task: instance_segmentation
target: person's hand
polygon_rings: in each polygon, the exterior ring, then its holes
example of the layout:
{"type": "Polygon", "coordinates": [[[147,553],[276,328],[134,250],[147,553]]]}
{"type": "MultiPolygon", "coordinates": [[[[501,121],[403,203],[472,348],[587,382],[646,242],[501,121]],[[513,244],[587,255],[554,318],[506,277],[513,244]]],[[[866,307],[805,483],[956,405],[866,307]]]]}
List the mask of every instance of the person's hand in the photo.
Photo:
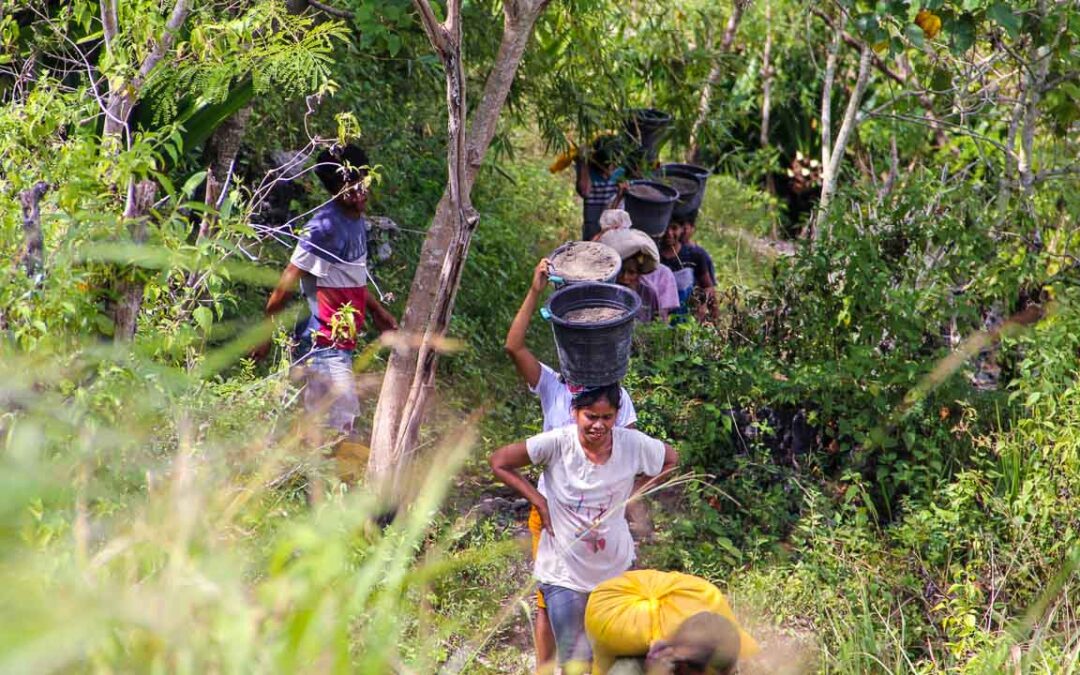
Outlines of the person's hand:
{"type": "Polygon", "coordinates": [[[540,260],[535,269],[534,272],[530,290],[537,293],[541,292],[545,287],[548,281],[550,263],[549,259],[545,258],[540,260]]]}
{"type": "Polygon", "coordinates": [[[372,317],[375,323],[377,330],[381,333],[399,330],[399,325],[396,319],[390,312],[384,309],[381,311],[374,312],[372,317]]]}
{"type": "Polygon", "coordinates": [[[250,358],[257,362],[264,360],[268,354],[271,346],[269,340],[253,348],[249,353],[250,358]]]}
{"type": "Polygon", "coordinates": [[[550,536],[554,536],[553,528],[551,523],[551,519],[546,498],[541,496],[539,501],[534,505],[540,517],[542,530],[546,531],[550,536]]]}

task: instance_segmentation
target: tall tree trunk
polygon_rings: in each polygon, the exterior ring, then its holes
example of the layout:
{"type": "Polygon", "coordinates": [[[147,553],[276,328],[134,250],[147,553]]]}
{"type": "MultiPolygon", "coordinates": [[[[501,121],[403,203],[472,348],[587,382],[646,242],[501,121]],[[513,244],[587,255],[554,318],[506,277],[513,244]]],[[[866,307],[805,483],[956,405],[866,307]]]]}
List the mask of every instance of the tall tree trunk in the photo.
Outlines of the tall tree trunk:
{"type": "Polygon", "coordinates": [[[40,219],[40,201],[49,188],[49,184],[40,180],[31,187],[20,192],[20,199],[23,215],[24,247],[19,257],[18,264],[23,265],[27,276],[33,278],[43,269],[43,236],[40,219]]]}
{"type": "MultiPolygon", "coordinates": [[[[190,13],[192,0],[176,0],[162,34],[153,41],[150,50],[131,76],[111,84],[107,97],[101,151],[107,155],[116,152],[129,132],[128,123],[130,114],[150,73],[161,62],[190,13]]],[[[115,297],[111,309],[114,326],[114,341],[130,341],[134,335],[142,299],[144,283],[129,270],[121,273],[121,278],[112,289],[115,297]]],[[[153,204],[157,186],[152,180],[135,181],[133,177],[128,181],[123,215],[129,226],[132,241],[139,245],[146,237],[146,218],[153,204]]],[[[100,0],[101,19],[106,50],[112,53],[119,35],[117,0],[100,0]]]]}
{"type": "MultiPolygon", "coordinates": [[[[873,51],[869,45],[864,45],[860,57],[858,74],[854,88],[850,96],[843,120],[834,143],[827,153],[823,146],[823,157],[828,157],[828,162],[823,166],[822,189],[818,212],[813,232],[814,239],[820,236],[820,225],[823,216],[827,211],[831,199],[836,190],[839,172],[847,144],[857,123],[857,114],[869,80],[873,51]]],[[[823,94],[823,125],[825,122],[825,102],[831,92],[827,90],[823,94]]],[[[826,131],[824,127],[822,131],[824,142],[826,131]]]]}
{"type": "Polygon", "coordinates": [[[369,478],[379,483],[395,479],[410,459],[416,445],[421,420],[434,378],[437,359],[435,344],[446,331],[459,285],[463,266],[477,218],[469,203],[469,196],[485,154],[495,133],[497,122],[536,22],[550,0],[508,0],[504,4],[504,28],[499,50],[464,141],[464,172],[459,176],[457,197],[449,184],[438,206],[423,245],[401,325],[405,334],[422,336],[418,348],[408,340],[400,341],[391,352],[375,413],[372,433],[369,478]]]}
{"type": "MultiPolygon", "coordinates": [[[[115,297],[112,308],[112,316],[114,323],[114,341],[119,342],[129,341],[134,337],[145,284],[134,270],[121,271],[121,276],[114,289],[115,297]]],[[[153,205],[157,189],[156,183],[151,180],[143,180],[133,185],[129,206],[124,213],[124,217],[128,224],[134,245],[138,245],[144,242],[146,237],[146,219],[153,205]]]]}
{"type": "MultiPolygon", "coordinates": [[[[773,42],[771,0],[765,0],[765,26],[766,34],[762,59],[762,98],[761,125],[759,139],[760,147],[764,150],[769,147],[771,104],[771,87],[774,74],[771,63],[771,55],[773,42]]],[[[767,171],[765,178],[765,188],[771,194],[776,195],[775,183],[772,171],[767,171]]],[[[775,240],[777,236],[776,226],[774,221],[772,236],[775,240]]]]}
{"type": "Polygon", "coordinates": [[[700,137],[701,129],[707,120],[711,107],[712,91],[719,79],[722,70],[721,55],[727,54],[731,50],[744,10],[750,5],[750,0],[735,0],[731,14],[726,25],[717,56],[714,60],[700,94],[697,115],[692,126],[689,139],[689,161],[696,163],[700,155],[700,137]]]}

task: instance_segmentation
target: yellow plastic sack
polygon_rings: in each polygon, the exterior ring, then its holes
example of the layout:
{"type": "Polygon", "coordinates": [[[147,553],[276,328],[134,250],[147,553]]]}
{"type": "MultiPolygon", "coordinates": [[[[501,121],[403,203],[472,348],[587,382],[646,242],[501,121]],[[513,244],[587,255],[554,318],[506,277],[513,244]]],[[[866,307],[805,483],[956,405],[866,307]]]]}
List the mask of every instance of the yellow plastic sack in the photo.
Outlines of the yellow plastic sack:
{"type": "Polygon", "coordinates": [[[577,158],[578,150],[575,145],[571,144],[569,148],[558,156],[555,160],[549,167],[549,172],[554,174],[559,172],[570,166],[572,162],[577,158]]]}
{"type": "Polygon", "coordinates": [[[740,627],[724,596],[716,586],[698,577],[679,573],[650,570],[632,570],[602,583],[591,592],[585,614],[585,628],[594,647],[594,673],[605,674],[614,658],[625,656],[644,656],[654,641],[671,636],[686,618],[703,611],[716,612],[734,624],[740,636],[740,659],[752,656],[760,650],[756,641],[740,627]]]}

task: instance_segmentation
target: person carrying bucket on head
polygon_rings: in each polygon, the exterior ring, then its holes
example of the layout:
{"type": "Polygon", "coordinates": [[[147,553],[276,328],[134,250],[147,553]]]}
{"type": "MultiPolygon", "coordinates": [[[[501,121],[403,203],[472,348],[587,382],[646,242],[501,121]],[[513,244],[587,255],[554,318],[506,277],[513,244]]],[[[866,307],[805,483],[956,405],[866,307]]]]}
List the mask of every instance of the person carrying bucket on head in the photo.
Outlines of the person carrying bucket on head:
{"type": "Polygon", "coordinates": [[[678,457],[673,447],[637,431],[616,426],[623,396],[619,384],[584,388],[571,398],[573,423],[500,448],[491,455],[490,464],[496,477],[530,501],[539,515],[542,530],[534,564],[534,574],[546,604],[546,613],[554,636],[558,661],[564,672],[587,672],[592,656],[585,630],[585,609],[591,590],[601,583],[628,570],[635,557],[634,544],[625,515],[625,505],[638,490],[638,475],[652,478],[643,487],[654,485],[676,468],[678,457]],[[531,465],[543,466],[543,492],[522,476],[519,469],[531,465]]]}
{"type": "MultiPolygon", "coordinates": [[[[642,322],[649,322],[657,318],[662,321],[666,320],[667,311],[661,307],[659,299],[654,289],[641,281],[643,276],[654,271],[659,266],[659,256],[658,249],[652,238],[642,231],[622,227],[604,230],[598,238],[599,242],[609,246],[617,251],[622,261],[617,283],[633,290],[642,299],[637,319],[642,322]]],[[[626,212],[606,211],[602,220],[610,214],[626,212]]]]}
{"type": "Polygon", "coordinates": [[[716,586],[699,577],[680,573],[651,570],[632,570],[598,584],[590,596],[585,613],[585,627],[594,652],[592,675],[674,675],[679,674],[724,675],[734,672],[738,660],[754,656],[760,650],[754,638],[741,628],[724,596],[716,586]]]}
{"type": "Polygon", "coordinates": [[[634,289],[642,299],[642,307],[639,311],[642,321],[650,321],[656,318],[666,322],[669,312],[679,309],[680,305],[674,273],[665,266],[651,263],[650,258],[659,262],[659,247],[657,239],[640,230],[633,229],[629,214],[623,209],[609,209],[601,215],[601,231],[594,239],[617,250],[623,258],[624,264],[618,283],[634,289]],[[625,264],[628,257],[638,258],[635,263],[625,264]],[[633,278],[636,269],[636,280],[633,278]]]}
{"type": "MultiPolygon", "coordinates": [[[[526,345],[525,339],[532,316],[536,313],[540,298],[548,282],[549,261],[545,257],[535,267],[530,287],[508,331],[505,342],[505,350],[512,360],[516,370],[531,392],[539,398],[542,414],[542,428],[545,433],[574,423],[572,400],[585,388],[568,382],[551,367],[539,361],[526,345]]],[[[538,591],[535,630],[538,669],[555,660],[555,643],[543,595],[538,591]]],[[[637,418],[631,398],[624,388],[620,388],[620,402],[614,422],[617,427],[633,428],[637,418]]],[[[541,535],[541,517],[534,506],[530,511],[529,524],[535,558],[541,535]]],[[[546,494],[542,475],[536,489],[542,494],[546,494]]]]}
{"type": "Polygon", "coordinates": [[[681,307],[675,314],[685,316],[689,314],[691,296],[698,296],[698,320],[710,319],[715,320],[719,318],[718,304],[716,300],[714,283],[710,274],[707,257],[703,249],[696,246],[692,247],[684,246],[682,242],[683,221],[672,218],[661,240],[660,255],[660,262],[675,274],[681,307]]]}
{"type": "Polygon", "coordinates": [[[621,148],[619,138],[614,135],[602,135],[594,140],[586,157],[579,154],[574,158],[576,173],[576,190],[583,200],[583,215],[582,240],[589,241],[600,231],[600,215],[619,199],[620,191],[620,184],[624,179],[625,171],[619,164],[621,148]]]}

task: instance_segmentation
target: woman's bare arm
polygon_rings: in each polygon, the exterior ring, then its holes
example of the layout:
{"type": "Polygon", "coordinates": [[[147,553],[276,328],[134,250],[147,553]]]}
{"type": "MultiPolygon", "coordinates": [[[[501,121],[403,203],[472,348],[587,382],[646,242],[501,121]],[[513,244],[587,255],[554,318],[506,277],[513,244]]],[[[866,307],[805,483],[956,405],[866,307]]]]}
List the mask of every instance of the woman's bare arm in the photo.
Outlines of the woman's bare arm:
{"type": "Polygon", "coordinates": [[[513,489],[523,496],[536,508],[540,515],[543,528],[552,533],[549,511],[546,499],[530,481],[521,476],[519,469],[532,464],[528,454],[525,442],[517,442],[500,448],[493,453],[489,459],[489,463],[496,477],[505,484],[513,489]]]}
{"type": "Polygon", "coordinates": [[[541,370],[539,361],[526,346],[525,339],[529,324],[539,302],[540,295],[547,282],[549,261],[543,258],[535,268],[530,288],[507,333],[504,348],[514,363],[516,370],[529,387],[535,388],[539,380],[541,370]]]}

